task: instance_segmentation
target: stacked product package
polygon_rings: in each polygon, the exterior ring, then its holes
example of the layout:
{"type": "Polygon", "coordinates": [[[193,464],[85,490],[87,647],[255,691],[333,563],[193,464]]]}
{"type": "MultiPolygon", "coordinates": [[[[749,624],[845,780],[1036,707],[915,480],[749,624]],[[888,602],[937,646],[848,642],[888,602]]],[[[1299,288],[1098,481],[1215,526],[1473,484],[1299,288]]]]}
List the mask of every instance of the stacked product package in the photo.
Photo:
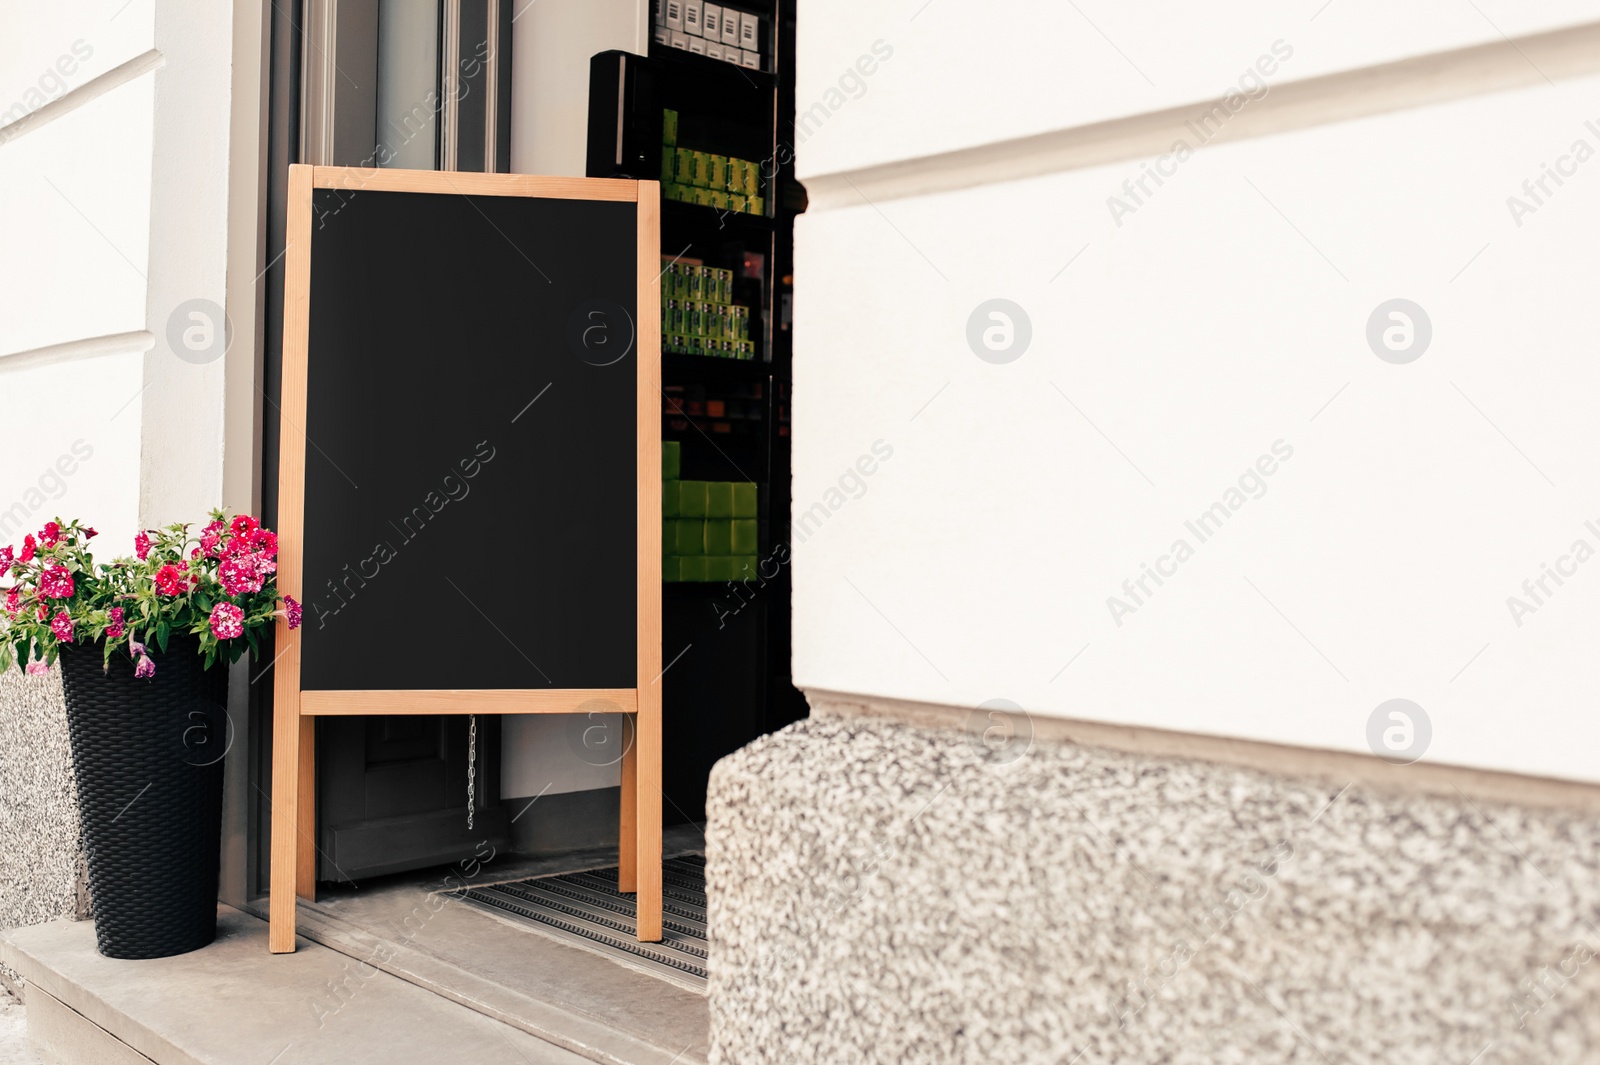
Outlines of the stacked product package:
{"type": "Polygon", "coordinates": [[[752,580],[757,578],[757,485],[752,482],[717,482],[680,479],[681,445],[676,441],[662,441],[663,470],[663,580],[675,582],[752,580]]]}
{"type": "Polygon", "coordinates": [[[710,3],[703,0],[652,0],[655,43],[756,70],[772,71],[770,34],[766,32],[766,19],[759,15],[730,6],[710,3]]]}
{"type": "Polygon", "coordinates": [[[765,199],[761,194],[761,166],[748,160],[678,146],[678,113],[672,110],[663,110],[663,122],[661,178],[663,199],[692,203],[745,214],[765,215],[765,199]]]}
{"type": "Polygon", "coordinates": [[[755,358],[755,345],[750,335],[750,308],[732,301],[733,271],[729,269],[663,259],[661,278],[661,330],[663,350],[668,352],[748,360],[755,358]]]}

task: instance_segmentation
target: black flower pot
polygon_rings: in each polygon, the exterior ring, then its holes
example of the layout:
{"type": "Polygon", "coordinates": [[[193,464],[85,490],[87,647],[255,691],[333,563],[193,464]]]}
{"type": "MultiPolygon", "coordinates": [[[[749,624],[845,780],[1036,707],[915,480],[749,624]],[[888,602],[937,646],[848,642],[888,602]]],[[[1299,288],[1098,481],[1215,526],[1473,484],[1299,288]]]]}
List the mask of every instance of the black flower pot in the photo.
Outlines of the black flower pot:
{"type": "Polygon", "coordinates": [[[114,654],[107,670],[102,668],[102,649],[97,646],[63,647],[60,658],[98,949],[105,957],[148,960],[203,948],[215,939],[221,818],[223,758],[231,738],[225,707],[226,667],[203,670],[197,639],[170,639],[167,652],[150,655],[157,668],[152,678],[139,679],[125,650],[114,654]]]}

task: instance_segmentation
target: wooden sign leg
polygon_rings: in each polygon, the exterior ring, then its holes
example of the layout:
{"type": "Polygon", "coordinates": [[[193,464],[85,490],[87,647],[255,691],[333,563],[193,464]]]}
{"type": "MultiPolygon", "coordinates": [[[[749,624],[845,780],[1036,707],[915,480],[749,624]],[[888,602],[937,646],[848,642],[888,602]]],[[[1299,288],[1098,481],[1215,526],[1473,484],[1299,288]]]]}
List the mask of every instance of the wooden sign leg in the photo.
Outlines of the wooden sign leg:
{"type": "Polygon", "coordinates": [[[299,886],[298,861],[301,848],[299,840],[299,806],[301,798],[301,760],[304,728],[315,724],[312,719],[300,717],[297,698],[284,698],[281,688],[274,708],[271,851],[269,890],[269,948],[272,953],[293,953],[295,948],[296,900],[299,886]]]}
{"type": "Polygon", "coordinates": [[[634,747],[638,750],[635,789],[636,805],[637,937],[640,942],[660,942],[662,937],[662,748],[660,702],[660,683],[640,691],[635,741],[634,747]]]}
{"type": "Polygon", "coordinates": [[[637,797],[638,757],[637,732],[637,715],[623,715],[625,749],[621,764],[621,775],[618,858],[618,891],[637,892],[637,828],[638,822],[637,797]]]}

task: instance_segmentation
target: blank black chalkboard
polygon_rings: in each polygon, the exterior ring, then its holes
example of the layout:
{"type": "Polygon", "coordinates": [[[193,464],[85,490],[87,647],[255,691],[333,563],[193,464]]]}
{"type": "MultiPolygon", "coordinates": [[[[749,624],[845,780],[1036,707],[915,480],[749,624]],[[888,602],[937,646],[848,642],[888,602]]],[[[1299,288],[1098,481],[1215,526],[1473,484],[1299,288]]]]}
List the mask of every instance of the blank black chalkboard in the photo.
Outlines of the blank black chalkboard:
{"type": "Polygon", "coordinates": [[[529,689],[634,688],[637,680],[638,470],[636,349],[633,316],[639,285],[635,202],[319,188],[314,191],[306,371],[301,690],[529,689]]]}

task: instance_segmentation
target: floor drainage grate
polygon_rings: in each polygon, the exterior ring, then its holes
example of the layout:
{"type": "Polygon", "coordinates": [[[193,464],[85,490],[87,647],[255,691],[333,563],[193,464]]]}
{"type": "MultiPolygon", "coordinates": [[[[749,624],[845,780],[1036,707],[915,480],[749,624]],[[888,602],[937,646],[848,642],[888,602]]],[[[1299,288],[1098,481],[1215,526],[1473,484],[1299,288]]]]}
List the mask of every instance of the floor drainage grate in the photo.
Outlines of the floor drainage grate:
{"type": "Polygon", "coordinates": [[[703,992],[706,986],[707,937],[704,858],[696,854],[668,859],[663,863],[663,942],[642,944],[634,938],[636,909],[634,896],[617,891],[617,869],[612,868],[537,878],[470,889],[464,893],[465,900],[566,940],[576,941],[603,954],[703,992]]]}

